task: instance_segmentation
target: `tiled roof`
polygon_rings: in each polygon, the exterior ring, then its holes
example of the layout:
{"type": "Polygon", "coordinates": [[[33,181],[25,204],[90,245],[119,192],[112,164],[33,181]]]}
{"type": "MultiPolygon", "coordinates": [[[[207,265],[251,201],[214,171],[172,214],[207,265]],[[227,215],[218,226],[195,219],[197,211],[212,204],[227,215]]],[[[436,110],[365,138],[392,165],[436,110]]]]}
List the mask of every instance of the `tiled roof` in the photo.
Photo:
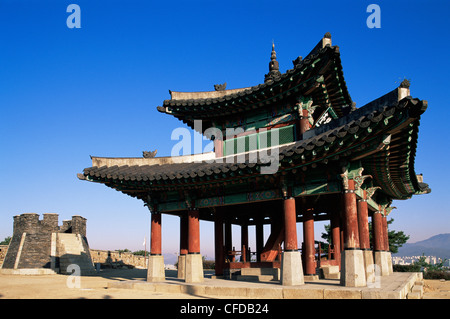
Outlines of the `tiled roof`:
{"type": "Polygon", "coordinates": [[[312,97],[316,104],[332,106],[339,116],[347,115],[351,110],[353,104],[344,79],[339,51],[339,47],[328,44],[324,47],[316,48],[304,59],[296,62],[294,67],[273,80],[228,94],[224,91],[221,92],[222,96],[205,98],[206,92],[198,92],[198,98],[176,99],[165,100],[162,106],[157,107],[158,111],[172,115],[191,126],[191,119],[213,119],[237,113],[244,112],[269,105],[290,97],[303,95],[312,97]]]}
{"type": "MultiPolygon", "coordinates": [[[[365,173],[372,175],[376,184],[383,186],[383,191],[394,198],[406,198],[416,193],[427,192],[427,185],[418,182],[414,170],[414,161],[420,115],[425,111],[428,102],[409,97],[400,99],[399,87],[382,97],[356,110],[321,127],[308,131],[306,139],[279,147],[280,172],[316,165],[321,165],[344,158],[350,160],[358,159],[364,163],[365,173]],[[369,145],[380,145],[378,149],[369,150],[369,145]]],[[[257,162],[250,162],[248,159],[242,163],[212,163],[205,161],[194,163],[184,163],[157,165],[114,165],[86,168],[78,178],[103,183],[114,188],[123,183],[128,184],[127,189],[144,190],[191,186],[196,183],[208,183],[227,179],[233,176],[253,176],[259,173],[265,159],[259,158],[257,162]]]]}

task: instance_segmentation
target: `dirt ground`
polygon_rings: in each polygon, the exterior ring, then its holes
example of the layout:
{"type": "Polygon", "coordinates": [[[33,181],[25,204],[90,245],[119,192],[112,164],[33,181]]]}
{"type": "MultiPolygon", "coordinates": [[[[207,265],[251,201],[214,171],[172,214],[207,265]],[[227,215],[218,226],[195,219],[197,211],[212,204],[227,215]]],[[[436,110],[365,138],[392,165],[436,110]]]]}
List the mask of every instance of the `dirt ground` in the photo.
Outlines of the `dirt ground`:
{"type": "Polygon", "coordinates": [[[99,275],[77,277],[65,275],[10,275],[0,274],[0,298],[5,299],[175,299],[198,298],[194,296],[190,296],[183,294],[165,294],[147,291],[115,288],[107,288],[107,282],[121,280],[142,279],[146,278],[146,270],[142,269],[132,269],[122,270],[106,269],[101,271],[99,275]],[[75,277],[79,279],[79,282],[75,281],[75,277]]]}
{"type": "MultiPolygon", "coordinates": [[[[80,282],[73,281],[74,277],[63,275],[10,275],[0,274],[0,299],[192,299],[201,297],[183,294],[160,293],[138,290],[114,288],[108,288],[107,284],[111,281],[137,279],[144,279],[146,276],[146,269],[120,270],[107,269],[102,271],[99,275],[76,277],[80,279],[80,282]]],[[[450,281],[429,280],[425,280],[424,291],[424,299],[450,299],[450,281]]],[[[166,276],[174,276],[169,270],[166,276]]]]}
{"type": "Polygon", "coordinates": [[[450,281],[430,280],[424,280],[424,299],[450,299],[450,281]]]}

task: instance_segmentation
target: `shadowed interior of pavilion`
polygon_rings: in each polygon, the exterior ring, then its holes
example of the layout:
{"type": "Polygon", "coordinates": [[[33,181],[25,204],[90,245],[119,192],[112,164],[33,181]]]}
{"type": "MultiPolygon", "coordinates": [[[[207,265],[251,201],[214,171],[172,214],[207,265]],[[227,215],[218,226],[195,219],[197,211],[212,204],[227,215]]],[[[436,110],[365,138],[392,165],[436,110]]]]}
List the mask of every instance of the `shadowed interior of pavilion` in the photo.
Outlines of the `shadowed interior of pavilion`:
{"type": "MultiPolygon", "coordinates": [[[[222,231],[223,239],[217,238],[215,249],[216,255],[223,262],[216,265],[216,272],[221,273],[225,272],[227,278],[235,278],[242,268],[281,268],[281,257],[283,250],[284,236],[283,205],[282,200],[268,200],[249,204],[236,204],[231,206],[223,207],[223,216],[221,222],[224,226],[222,231]],[[240,226],[240,248],[233,245],[232,226],[240,226]],[[249,227],[255,227],[255,245],[252,250],[249,244],[249,227]],[[264,225],[270,225],[269,234],[265,234],[264,225]]],[[[301,213],[297,214],[296,222],[302,224],[306,220],[305,226],[310,228],[304,230],[304,235],[308,236],[298,250],[304,257],[306,250],[312,256],[309,261],[314,263],[314,272],[309,275],[319,274],[320,267],[329,265],[340,266],[340,234],[335,234],[334,239],[338,242],[329,244],[324,242],[314,241],[314,231],[312,223],[318,221],[332,221],[330,229],[339,231],[339,217],[341,201],[340,192],[325,195],[307,196],[296,199],[296,207],[306,207],[306,214],[301,213]],[[308,246],[305,250],[305,241],[308,246]]],[[[209,208],[199,209],[199,220],[214,222],[220,214],[220,209],[216,208],[214,214],[209,208]]],[[[187,247],[186,238],[181,240],[180,247],[187,247]]],[[[173,214],[183,219],[184,212],[174,213],[173,214]]],[[[216,234],[220,238],[221,230],[215,229],[216,234]]],[[[305,258],[303,258],[303,268],[305,269],[305,258]]]]}

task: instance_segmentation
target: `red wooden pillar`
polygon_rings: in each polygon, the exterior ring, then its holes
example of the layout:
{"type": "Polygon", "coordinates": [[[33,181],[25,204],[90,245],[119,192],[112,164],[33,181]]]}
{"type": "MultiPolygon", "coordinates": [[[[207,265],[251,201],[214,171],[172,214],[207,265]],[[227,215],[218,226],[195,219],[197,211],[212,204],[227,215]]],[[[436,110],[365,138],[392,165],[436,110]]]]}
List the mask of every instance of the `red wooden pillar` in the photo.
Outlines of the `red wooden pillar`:
{"type": "Polygon", "coordinates": [[[232,250],[232,225],[230,220],[226,220],[225,223],[225,255],[231,262],[231,257],[230,253],[232,250]]]}
{"type": "Polygon", "coordinates": [[[376,211],[378,212],[374,212],[372,219],[373,237],[373,245],[374,251],[382,251],[384,250],[382,225],[382,215],[380,211],[376,211]]]}
{"type": "Polygon", "coordinates": [[[360,248],[364,250],[369,250],[370,248],[370,237],[369,233],[368,214],[368,209],[366,196],[366,192],[367,191],[363,190],[363,199],[358,200],[358,224],[360,244],[360,248]]]}
{"type": "Polygon", "coordinates": [[[220,212],[216,212],[215,219],[214,227],[215,237],[215,275],[223,275],[224,263],[225,263],[224,244],[224,230],[223,217],[220,212]]]}
{"type": "Polygon", "coordinates": [[[255,219],[256,226],[255,229],[256,241],[256,245],[257,261],[260,262],[261,260],[261,254],[264,248],[264,231],[263,218],[259,216],[258,215],[255,219]]]}
{"type": "Polygon", "coordinates": [[[332,236],[331,240],[332,244],[334,247],[334,260],[338,260],[340,266],[341,245],[341,241],[340,220],[340,216],[339,212],[333,212],[331,218],[330,224],[331,230],[331,236],[332,236]]]}
{"type": "Polygon", "coordinates": [[[344,214],[345,216],[344,212],[345,208],[343,195],[340,199],[340,206],[341,210],[340,210],[338,215],[339,217],[340,235],[340,252],[342,253],[344,249],[344,235],[345,231],[344,214]]]}
{"type": "Polygon", "coordinates": [[[297,251],[298,247],[297,240],[296,217],[295,199],[292,197],[284,199],[283,203],[284,211],[285,234],[284,247],[285,251],[297,251]]]}
{"type": "Polygon", "coordinates": [[[162,254],[162,250],[161,229],[161,215],[160,213],[152,212],[151,217],[151,241],[150,254],[153,255],[160,255],[162,254]]]}
{"type": "Polygon", "coordinates": [[[200,252],[200,241],[199,218],[199,211],[196,209],[189,209],[188,212],[188,253],[191,254],[199,254],[200,252]]]}
{"type": "Polygon", "coordinates": [[[344,233],[344,250],[341,256],[341,276],[340,280],[341,284],[347,287],[361,287],[366,286],[366,271],[364,261],[364,253],[360,248],[360,244],[358,224],[358,219],[357,204],[355,190],[355,183],[353,179],[348,179],[348,182],[344,183],[345,188],[343,196],[344,203],[343,218],[343,223],[345,228],[344,233]]]}
{"type": "Polygon", "coordinates": [[[248,225],[246,224],[242,224],[241,227],[241,261],[251,261],[247,258],[248,244],[248,225]]]}
{"type": "Polygon", "coordinates": [[[383,216],[382,218],[382,222],[383,240],[383,250],[385,251],[389,251],[389,244],[388,233],[387,216],[383,216]]]}
{"type": "Polygon", "coordinates": [[[343,195],[344,201],[344,228],[345,226],[344,235],[344,249],[352,249],[359,248],[359,236],[358,225],[357,210],[356,195],[354,192],[355,188],[353,179],[348,179],[348,189],[345,190],[343,195]]]}
{"type": "Polygon", "coordinates": [[[188,218],[186,215],[182,215],[181,217],[180,215],[180,255],[186,255],[188,252],[188,218]]]}
{"type": "Polygon", "coordinates": [[[302,253],[304,260],[305,264],[304,273],[306,275],[316,275],[315,256],[315,252],[314,229],[314,224],[313,209],[309,208],[304,211],[303,216],[303,228],[304,244],[302,253]]]}

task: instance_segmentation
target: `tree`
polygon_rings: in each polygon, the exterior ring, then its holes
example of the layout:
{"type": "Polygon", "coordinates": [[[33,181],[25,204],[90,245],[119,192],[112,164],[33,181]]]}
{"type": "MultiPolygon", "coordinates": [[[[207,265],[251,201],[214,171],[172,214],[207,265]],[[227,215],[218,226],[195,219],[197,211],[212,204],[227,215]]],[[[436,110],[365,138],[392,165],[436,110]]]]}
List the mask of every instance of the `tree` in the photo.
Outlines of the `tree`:
{"type": "Polygon", "coordinates": [[[447,259],[441,260],[437,263],[432,265],[432,264],[426,262],[426,257],[424,253],[421,256],[418,261],[414,262],[414,265],[417,265],[421,267],[421,269],[423,269],[430,272],[433,271],[443,271],[444,265],[444,264],[447,259]]]}
{"type": "Polygon", "coordinates": [[[123,253],[131,253],[131,251],[129,249],[125,248],[126,249],[122,249],[116,250],[116,252],[123,253]]]}
{"type": "Polygon", "coordinates": [[[321,238],[323,239],[330,244],[331,242],[331,227],[329,224],[324,226],[325,230],[326,231],[321,234],[321,238]]]}
{"type": "Polygon", "coordinates": [[[134,251],[133,254],[133,255],[142,256],[149,256],[150,254],[150,252],[149,251],[139,250],[138,251],[134,251]]]}
{"type": "MultiPolygon", "coordinates": [[[[409,240],[410,236],[405,234],[403,231],[398,231],[390,230],[392,231],[388,231],[389,251],[393,253],[397,253],[399,248],[401,247],[409,240]]],[[[387,223],[389,225],[395,220],[391,218],[387,223]]]]}
{"type": "Polygon", "coordinates": [[[6,237],[1,243],[0,241],[0,245],[9,245],[11,241],[12,237],[11,239],[11,236],[6,237]]]}
{"type": "MultiPolygon", "coordinates": [[[[397,253],[399,248],[409,240],[410,236],[405,234],[403,231],[399,231],[391,230],[392,231],[388,231],[389,251],[393,253],[397,253]]],[[[329,243],[331,242],[331,230],[330,225],[325,225],[325,233],[322,233],[321,237],[329,243]]],[[[372,237],[372,224],[373,223],[369,222],[369,230],[370,242],[372,243],[373,242],[372,237]]],[[[391,218],[391,219],[387,221],[388,226],[393,223],[394,219],[391,218]]]]}

